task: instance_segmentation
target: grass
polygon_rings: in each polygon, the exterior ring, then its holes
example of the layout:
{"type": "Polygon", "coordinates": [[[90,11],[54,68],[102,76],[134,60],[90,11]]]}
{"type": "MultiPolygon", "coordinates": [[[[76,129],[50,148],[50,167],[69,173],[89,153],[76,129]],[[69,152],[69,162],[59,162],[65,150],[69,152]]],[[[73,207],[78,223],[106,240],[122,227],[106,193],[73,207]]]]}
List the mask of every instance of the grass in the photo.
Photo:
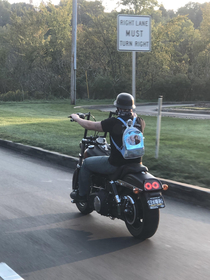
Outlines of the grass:
{"type": "MultiPolygon", "coordinates": [[[[194,110],[199,110],[197,111],[201,110],[204,111],[202,110],[209,111],[210,111],[210,108],[202,107],[183,107],[185,109],[194,110]]],[[[178,107],[181,109],[182,107],[178,107]]]]}
{"type": "MultiPolygon", "coordinates": [[[[146,151],[143,162],[155,176],[209,188],[210,186],[210,161],[209,157],[210,145],[210,137],[209,120],[197,120],[162,117],[159,158],[155,160],[156,126],[157,121],[156,117],[143,116],[146,122],[145,137],[145,147],[146,151]]],[[[50,150],[77,157],[79,152],[79,142],[83,135],[83,128],[76,123],[71,123],[67,117],[71,113],[78,112],[78,108],[76,109],[72,106],[69,101],[36,102],[10,103],[0,103],[0,138],[16,142],[39,147],[50,150]]],[[[90,109],[91,113],[95,116],[96,120],[101,120],[107,117],[108,113],[90,109]]],[[[87,102],[83,102],[77,101],[77,106],[87,104],[87,102]]],[[[79,108],[79,112],[88,112],[88,109],[79,108]]],[[[111,104],[113,101],[108,100],[106,104],[111,104]]],[[[95,104],[101,104],[98,100],[95,104]]],[[[91,106],[94,103],[90,102],[91,106]]]]}
{"type": "Polygon", "coordinates": [[[209,188],[210,186],[210,161],[209,157],[210,145],[209,136],[210,138],[209,120],[201,120],[183,119],[164,117],[162,118],[160,144],[159,156],[158,160],[154,159],[155,149],[155,124],[154,119],[145,117],[147,125],[145,132],[146,154],[144,160],[156,176],[166,178],[209,188]]]}

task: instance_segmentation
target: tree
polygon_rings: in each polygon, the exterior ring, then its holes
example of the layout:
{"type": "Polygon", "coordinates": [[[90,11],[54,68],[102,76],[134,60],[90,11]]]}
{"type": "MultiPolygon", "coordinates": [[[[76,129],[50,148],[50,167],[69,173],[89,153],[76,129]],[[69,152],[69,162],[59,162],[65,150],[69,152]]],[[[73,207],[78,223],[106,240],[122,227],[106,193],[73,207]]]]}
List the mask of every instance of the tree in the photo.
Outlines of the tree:
{"type": "Polygon", "coordinates": [[[88,14],[91,18],[91,26],[87,26],[83,25],[78,26],[78,74],[83,76],[85,79],[85,72],[87,71],[90,83],[94,84],[94,80],[97,76],[101,76],[112,77],[111,80],[115,81],[118,71],[119,67],[118,54],[116,47],[116,14],[112,13],[110,14],[103,14],[99,16],[96,16],[92,14],[88,14]]]}
{"type": "MultiPolygon", "coordinates": [[[[7,2],[0,0],[0,10],[5,16],[9,12],[11,18],[2,21],[0,28],[0,94],[9,91],[29,92],[29,96],[41,96],[47,98],[51,95],[62,97],[69,97],[69,92],[71,56],[71,24],[72,0],[61,1],[59,5],[55,6],[49,2],[46,6],[42,3],[38,8],[22,3],[12,5],[7,2]]],[[[137,97],[150,98],[155,98],[160,94],[164,94],[164,100],[180,100],[193,98],[208,99],[209,88],[210,64],[210,3],[204,4],[201,8],[203,19],[198,30],[195,26],[199,12],[198,5],[194,3],[189,3],[179,11],[184,14],[191,12],[186,15],[177,15],[171,10],[167,10],[162,6],[158,9],[154,9],[157,1],[135,0],[120,0],[126,9],[120,12],[150,14],[152,19],[152,51],[147,53],[137,53],[137,97]]],[[[105,13],[101,1],[94,1],[78,0],[77,86],[77,95],[84,98],[87,94],[87,85],[89,89],[89,98],[112,98],[120,91],[131,91],[132,59],[130,52],[118,52],[116,44],[117,40],[117,12],[105,13]]]]}
{"type": "Polygon", "coordinates": [[[78,25],[81,24],[85,25],[86,26],[91,26],[92,22],[92,16],[98,17],[104,13],[104,7],[103,7],[101,2],[99,1],[90,2],[83,0],[78,0],[78,25]]]}
{"type": "Polygon", "coordinates": [[[196,2],[189,2],[189,3],[185,5],[185,6],[178,9],[177,14],[178,15],[187,15],[189,19],[193,22],[195,28],[199,28],[200,24],[201,23],[203,18],[202,17],[202,11],[201,9],[202,5],[196,2]]]}
{"type": "Polygon", "coordinates": [[[128,11],[131,13],[138,14],[150,14],[154,9],[154,8],[158,6],[158,1],[154,0],[121,0],[120,4],[124,6],[128,7],[128,11]]]}
{"type": "Polygon", "coordinates": [[[197,72],[198,76],[202,78],[202,76],[205,80],[209,80],[210,74],[210,3],[205,3],[204,7],[202,8],[203,16],[203,20],[200,26],[201,41],[202,43],[200,47],[200,51],[197,58],[197,72]]]}
{"type": "Polygon", "coordinates": [[[163,98],[172,100],[175,88],[180,88],[179,84],[183,84],[183,91],[179,90],[179,96],[176,92],[176,98],[180,100],[181,98],[186,99],[190,96],[190,86],[188,74],[191,56],[195,35],[195,31],[192,22],[187,17],[180,16],[172,19],[165,24],[160,23],[155,25],[153,21],[152,34],[152,52],[139,56],[138,63],[141,68],[137,70],[138,76],[139,86],[143,95],[149,92],[153,98],[158,96],[161,92],[156,89],[158,88],[164,92],[163,88],[165,83],[167,90],[165,97],[163,98]],[[171,84],[171,87],[169,91],[169,84],[171,84]]]}
{"type": "Polygon", "coordinates": [[[175,17],[175,12],[172,10],[166,10],[164,6],[162,5],[160,5],[159,11],[163,12],[162,13],[162,21],[165,22],[175,17]]]}
{"type": "Polygon", "coordinates": [[[41,3],[39,10],[31,9],[23,9],[19,17],[15,11],[12,13],[10,30],[7,36],[7,40],[10,45],[10,54],[13,58],[13,63],[15,67],[12,68],[13,75],[19,83],[21,89],[27,88],[30,92],[41,91],[45,92],[45,97],[55,89],[59,92],[64,90],[66,92],[67,90],[63,78],[69,78],[70,63],[67,58],[70,60],[71,15],[72,10],[71,5],[71,1],[65,1],[62,6],[56,7],[49,3],[48,7],[41,3]],[[66,69],[66,63],[69,63],[69,65],[66,69]]]}
{"type": "Polygon", "coordinates": [[[209,38],[210,32],[210,3],[205,3],[204,7],[201,9],[203,14],[203,20],[201,24],[200,29],[201,34],[203,41],[204,39],[206,43],[210,42],[210,36],[209,38]]]}
{"type": "Polygon", "coordinates": [[[9,2],[0,0],[0,26],[3,26],[1,27],[5,26],[5,25],[10,23],[10,16],[11,4],[10,6],[9,2]]]}
{"type": "Polygon", "coordinates": [[[9,88],[10,85],[11,87],[11,83],[8,79],[8,70],[6,66],[6,65],[8,62],[8,45],[4,39],[5,34],[8,32],[8,29],[5,25],[4,27],[0,27],[0,66],[1,64],[0,71],[0,93],[6,93],[9,88]]]}

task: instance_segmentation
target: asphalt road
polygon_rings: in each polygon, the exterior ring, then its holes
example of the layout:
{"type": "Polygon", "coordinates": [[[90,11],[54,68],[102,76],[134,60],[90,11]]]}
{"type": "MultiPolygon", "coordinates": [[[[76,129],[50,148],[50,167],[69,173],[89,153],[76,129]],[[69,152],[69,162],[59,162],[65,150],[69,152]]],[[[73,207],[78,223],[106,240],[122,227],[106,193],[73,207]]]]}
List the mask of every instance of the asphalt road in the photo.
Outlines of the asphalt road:
{"type": "MultiPolygon", "coordinates": [[[[151,239],[141,242],[131,237],[123,222],[118,220],[113,221],[106,217],[93,213],[87,216],[82,216],[70,201],[69,195],[71,187],[72,171],[65,168],[25,156],[0,147],[0,168],[1,172],[0,195],[0,262],[4,262],[25,280],[67,280],[71,279],[98,280],[122,280],[126,279],[137,280],[170,280],[194,280],[210,280],[210,211],[205,209],[169,199],[166,199],[166,208],[161,210],[161,218],[158,231],[151,239]]],[[[2,275],[0,270],[0,280],[2,275]]]]}
{"type": "MultiPolygon", "coordinates": [[[[180,106],[178,107],[185,106],[192,106],[195,104],[163,104],[162,106],[162,110],[161,115],[164,117],[175,117],[179,118],[196,119],[210,119],[210,114],[201,113],[186,110],[185,111],[179,110],[173,111],[173,107],[175,107],[180,106]],[[168,111],[167,110],[168,108],[172,108],[168,111]]],[[[144,104],[142,105],[137,105],[136,108],[136,113],[144,115],[153,116],[157,116],[158,112],[158,105],[154,105],[148,104],[149,105],[144,104]]],[[[110,111],[115,110],[115,107],[113,106],[110,106],[106,107],[100,107],[100,110],[103,111],[110,111]]]]}

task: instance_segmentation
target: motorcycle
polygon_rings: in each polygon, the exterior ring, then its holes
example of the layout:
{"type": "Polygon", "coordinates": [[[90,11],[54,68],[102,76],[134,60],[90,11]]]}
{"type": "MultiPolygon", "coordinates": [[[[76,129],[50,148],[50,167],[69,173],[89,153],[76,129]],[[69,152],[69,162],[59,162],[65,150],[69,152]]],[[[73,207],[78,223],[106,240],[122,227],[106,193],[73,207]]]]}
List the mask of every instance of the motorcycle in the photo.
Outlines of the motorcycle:
{"type": "MultiPolygon", "coordinates": [[[[144,165],[135,163],[121,166],[112,175],[93,174],[91,177],[91,184],[89,193],[86,202],[79,202],[72,200],[72,203],[75,203],[78,209],[81,213],[86,215],[94,211],[104,216],[110,217],[112,219],[118,218],[124,221],[129,232],[136,238],[144,240],[153,236],[158,228],[159,220],[159,209],[164,208],[165,204],[164,199],[162,194],[162,190],[167,190],[168,186],[156,178],[148,172],[148,168],[144,165]]],[[[88,136],[88,130],[85,128],[83,140],[80,143],[80,152],[77,166],[73,174],[72,187],[73,191],[78,191],[78,176],[84,159],[93,156],[110,155],[111,148],[110,147],[106,140],[107,132],[100,136],[98,132],[95,132],[94,136],[88,136]]],[[[90,117],[96,121],[94,117],[90,113],[78,113],[79,117],[85,119],[90,120],[90,117]]],[[[116,115],[116,112],[110,112],[109,117],[116,115]]]]}

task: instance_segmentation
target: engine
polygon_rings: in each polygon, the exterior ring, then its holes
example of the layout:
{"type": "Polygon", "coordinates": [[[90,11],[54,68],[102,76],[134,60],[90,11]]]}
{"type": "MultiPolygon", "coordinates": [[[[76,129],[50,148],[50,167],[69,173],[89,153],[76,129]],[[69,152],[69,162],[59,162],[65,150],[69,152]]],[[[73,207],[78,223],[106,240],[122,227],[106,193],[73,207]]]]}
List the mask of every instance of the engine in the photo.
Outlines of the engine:
{"type": "Polygon", "coordinates": [[[107,216],[109,216],[110,212],[109,194],[108,192],[104,190],[100,190],[96,196],[95,195],[94,202],[94,207],[96,211],[102,215],[107,216]]]}

